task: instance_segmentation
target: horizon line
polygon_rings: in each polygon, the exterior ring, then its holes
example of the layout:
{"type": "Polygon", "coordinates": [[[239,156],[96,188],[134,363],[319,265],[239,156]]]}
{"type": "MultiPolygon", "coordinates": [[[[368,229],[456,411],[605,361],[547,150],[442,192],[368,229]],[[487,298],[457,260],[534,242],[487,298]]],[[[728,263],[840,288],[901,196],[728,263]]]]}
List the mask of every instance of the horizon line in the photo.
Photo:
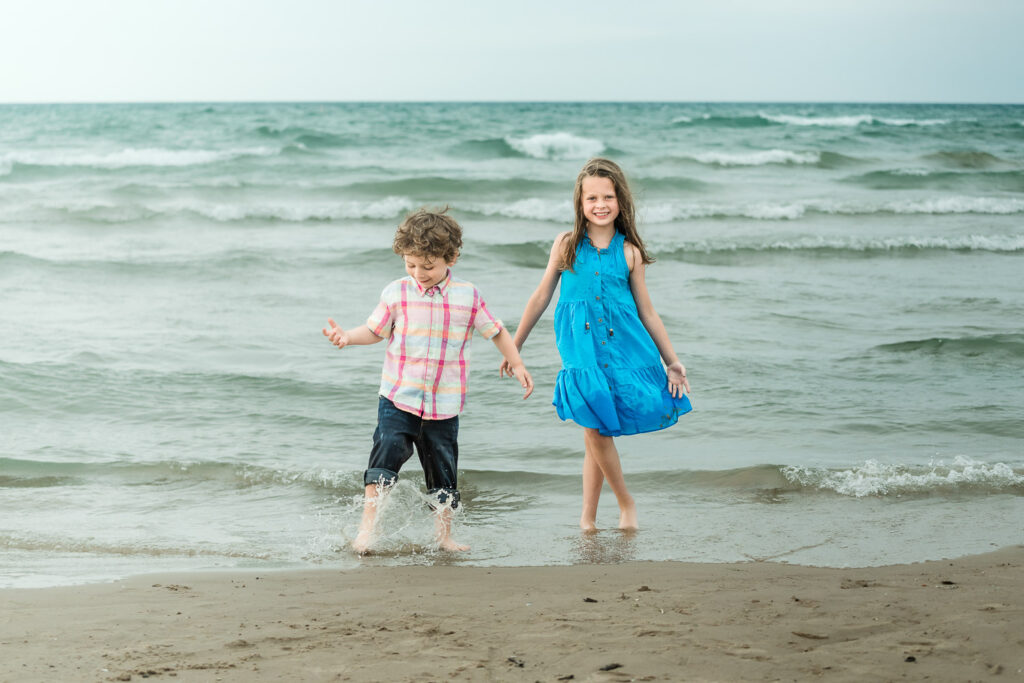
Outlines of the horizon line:
{"type": "Polygon", "coordinates": [[[602,104],[763,104],[767,105],[784,104],[879,105],[1012,106],[1024,106],[1024,101],[980,101],[906,100],[816,100],[794,99],[766,100],[755,99],[747,100],[702,100],[698,99],[690,100],[625,99],[621,100],[567,100],[525,99],[521,100],[453,99],[427,100],[375,99],[360,100],[356,99],[265,100],[261,99],[245,100],[96,100],[8,101],[0,102],[0,106],[100,105],[198,105],[293,104],[331,105],[344,104],[602,104]]]}

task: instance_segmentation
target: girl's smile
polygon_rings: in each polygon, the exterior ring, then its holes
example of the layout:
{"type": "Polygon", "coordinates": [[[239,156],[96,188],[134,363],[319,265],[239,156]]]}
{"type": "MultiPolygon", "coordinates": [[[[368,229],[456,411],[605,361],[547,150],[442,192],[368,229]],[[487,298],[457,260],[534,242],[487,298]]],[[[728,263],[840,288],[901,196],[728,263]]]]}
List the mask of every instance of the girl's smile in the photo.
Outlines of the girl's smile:
{"type": "Polygon", "coordinates": [[[583,213],[586,220],[592,227],[604,227],[613,225],[619,214],[619,209],[614,184],[610,178],[591,176],[585,178],[582,182],[582,190],[581,201],[583,213]]]}

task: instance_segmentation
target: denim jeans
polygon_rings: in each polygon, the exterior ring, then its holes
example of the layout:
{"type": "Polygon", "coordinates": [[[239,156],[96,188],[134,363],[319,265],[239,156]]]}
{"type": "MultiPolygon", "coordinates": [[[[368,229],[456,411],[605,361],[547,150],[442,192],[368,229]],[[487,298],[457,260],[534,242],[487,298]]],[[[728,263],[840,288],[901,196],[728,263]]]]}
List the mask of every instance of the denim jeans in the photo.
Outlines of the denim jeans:
{"type": "Polygon", "coordinates": [[[427,420],[398,408],[389,400],[381,395],[378,408],[378,423],[374,434],[368,469],[364,473],[364,485],[379,484],[391,487],[397,480],[399,471],[412,454],[414,445],[422,467],[428,492],[442,505],[450,501],[453,509],[458,507],[460,498],[457,485],[458,443],[458,416],[442,420],[427,420]]]}

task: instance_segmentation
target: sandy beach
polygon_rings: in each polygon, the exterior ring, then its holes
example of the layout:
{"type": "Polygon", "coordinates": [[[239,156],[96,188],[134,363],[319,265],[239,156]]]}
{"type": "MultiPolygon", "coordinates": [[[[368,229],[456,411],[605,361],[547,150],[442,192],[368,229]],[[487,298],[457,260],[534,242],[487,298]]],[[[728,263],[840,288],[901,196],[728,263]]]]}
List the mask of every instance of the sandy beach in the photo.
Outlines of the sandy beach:
{"type": "Polygon", "coordinates": [[[513,568],[455,567],[365,567],[356,571],[222,572],[141,576],[107,584],[41,589],[11,589],[0,592],[0,681],[119,681],[155,678],[189,681],[553,681],[920,680],[957,681],[1024,678],[1024,545],[958,559],[859,569],[815,568],[774,563],[698,564],[669,562],[513,568]]]}

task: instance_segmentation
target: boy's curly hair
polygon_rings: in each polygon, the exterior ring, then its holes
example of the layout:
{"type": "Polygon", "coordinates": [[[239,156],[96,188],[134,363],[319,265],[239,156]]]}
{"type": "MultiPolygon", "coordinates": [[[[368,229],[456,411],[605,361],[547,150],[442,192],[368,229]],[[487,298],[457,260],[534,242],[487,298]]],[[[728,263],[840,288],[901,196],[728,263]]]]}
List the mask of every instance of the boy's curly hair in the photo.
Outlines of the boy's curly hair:
{"type": "Polygon", "coordinates": [[[447,214],[449,207],[445,205],[444,209],[433,211],[423,208],[408,214],[399,226],[394,237],[393,249],[396,254],[402,255],[409,254],[429,260],[441,259],[445,263],[454,262],[459,255],[462,244],[462,229],[456,221],[447,214]]]}

